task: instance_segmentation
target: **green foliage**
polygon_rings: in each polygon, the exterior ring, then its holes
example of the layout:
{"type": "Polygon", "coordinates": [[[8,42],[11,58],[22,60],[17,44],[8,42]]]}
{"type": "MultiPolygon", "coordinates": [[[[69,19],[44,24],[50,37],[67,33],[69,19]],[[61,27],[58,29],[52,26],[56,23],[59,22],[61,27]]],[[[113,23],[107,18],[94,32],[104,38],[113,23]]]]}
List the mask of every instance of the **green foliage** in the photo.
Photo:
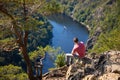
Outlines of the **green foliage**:
{"type": "Polygon", "coordinates": [[[1,67],[0,68],[1,73],[0,74],[4,75],[5,74],[16,74],[21,72],[22,71],[20,67],[15,66],[11,65],[7,66],[1,67]]]}
{"type": "Polygon", "coordinates": [[[50,0],[46,2],[46,0],[43,0],[43,3],[45,3],[45,6],[42,6],[42,8],[37,11],[40,12],[42,15],[50,15],[50,14],[54,14],[54,13],[61,13],[62,12],[62,8],[61,5],[56,0],[50,0]],[[45,2],[46,2],[46,3],[45,2]]]}
{"type": "Polygon", "coordinates": [[[38,45],[39,47],[40,45],[44,47],[48,44],[49,44],[49,41],[52,37],[52,28],[46,19],[40,17],[41,21],[40,20],[40,24],[44,24],[41,26],[36,27],[36,29],[34,32],[33,30],[31,31],[30,32],[28,40],[28,45],[29,51],[32,51],[36,49],[38,45]]]}
{"type": "Polygon", "coordinates": [[[47,45],[44,49],[46,52],[51,53],[58,53],[62,50],[61,49],[60,47],[56,48],[52,47],[49,45],[47,45]]]}
{"type": "Polygon", "coordinates": [[[106,33],[107,34],[102,34],[100,35],[98,40],[95,46],[93,47],[92,52],[96,52],[99,53],[113,49],[111,50],[120,50],[120,38],[117,37],[120,37],[119,31],[120,29],[114,29],[116,30],[112,30],[111,32],[108,33],[110,34],[106,33]]]}
{"type": "Polygon", "coordinates": [[[55,48],[48,45],[43,49],[48,53],[49,53],[50,56],[52,60],[56,60],[55,59],[57,55],[58,54],[62,52],[61,48],[59,47],[55,48]]]}
{"type": "Polygon", "coordinates": [[[4,38],[6,39],[2,39],[1,38],[0,43],[4,43],[2,44],[7,43],[13,40],[13,38],[4,38]]]}
{"type": "MultiPolygon", "coordinates": [[[[8,25],[7,24],[6,21],[8,20],[2,20],[0,20],[4,22],[0,22],[0,40],[3,40],[4,38],[11,37],[12,33],[10,30],[10,27],[6,27],[8,28],[4,27],[8,25]],[[9,33],[9,34],[8,35],[8,33],[9,33]]],[[[10,21],[8,21],[8,22],[9,22],[10,21]]]]}
{"type": "Polygon", "coordinates": [[[61,53],[57,55],[55,62],[55,66],[57,67],[61,67],[65,65],[65,54],[63,53],[61,53]]]}
{"type": "Polygon", "coordinates": [[[42,46],[37,47],[37,49],[29,53],[30,58],[33,62],[38,56],[46,57],[45,56],[46,51],[50,56],[53,61],[57,55],[57,54],[61,52],[61,48],[57,47],[59,48],[54,48],[49,45],[47,45],[47,46],[43,48],[42,46]]]}
{"type": "Polygon", "coordinates": [[[37,47],[37,50],[34,51],[29,53],[30,58],[33,62],[38,56],[40,56],[44,57],[45,56],[45,52],[43,47],[39,46],[41,47],[37,47]]]}
{"type": "Polygon", "coordinates": [[[0,68],[0,72],[1,76],[0,74],[0,80],[24,80],[28,79],[28,77],[26,73],[23,73],[22,69],[21,68],[21,67],[16,66],[9,64],[11,65],[5,66],[1,66],[0,68]]]}
{"type": "Polygon", "coordinates": [[[108,6],[103,7],[106,9],[104,9],[104,13],[105,17],[104,17],[103,21],[99,21],[102,23],[98,25],[101,25],[101,27],[103,31],[101,35],[99,36],[98,40],[91,51],[91,52],[95,52],[99,53],[109,50],[120,50],[120,46],[118,45],[120,45],[119,41],[120,43],[120,38],[118,37],[120,37],[119,33],[120,29],[120,17],[119,13],[120,9],[119,11],[118,6],[119,2],[118,1],[115,3],[112,2],[112,7],[108,6]]]}
{"type": "MultiPolygon", "coordinates": [[[[7,50],[5,51],[9,50],[7,51],[13,50],[17,48],[18,48],[18,44],[16,44],[14,38],[10,37],[8,38],[6,38],[0,39],[0,45],[1,51],[7,50]]],[[[1,55],[2,53],[3,52],[0,53],[1,55]]],[[[2,54],[1,56],[3,56],[2,54]]]]}

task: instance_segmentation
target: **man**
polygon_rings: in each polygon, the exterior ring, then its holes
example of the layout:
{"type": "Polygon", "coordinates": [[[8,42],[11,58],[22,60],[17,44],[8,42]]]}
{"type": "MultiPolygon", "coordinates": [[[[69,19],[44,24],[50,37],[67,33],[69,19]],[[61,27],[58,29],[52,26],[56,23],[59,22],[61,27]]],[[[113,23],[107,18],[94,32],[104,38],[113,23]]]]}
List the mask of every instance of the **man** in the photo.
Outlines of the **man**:
{"type": "Polygon", "coordinates": [[[76,58],[77,57],[79,59],[83,59],[85,55],[85,46],[83,42],[79,42],[78,38],[76,36],[73,40],[74,44],[74,46],[72,50],[71,54],[66,54],[66,60],[67,58],[66,62],[67,60],[67,65],[69,65],[73,63],[73,58],[75,57],[76,58]]]}
{"type": "Polygon", "coordinates": [[[85,54],[85,46],[83,42],[79,42],[78,38],[76,36],[73,40],[74,42],[74,46],[71,53],[72,53],[73,56],[78,56],[80,58],[84,58],[85,54]]]}

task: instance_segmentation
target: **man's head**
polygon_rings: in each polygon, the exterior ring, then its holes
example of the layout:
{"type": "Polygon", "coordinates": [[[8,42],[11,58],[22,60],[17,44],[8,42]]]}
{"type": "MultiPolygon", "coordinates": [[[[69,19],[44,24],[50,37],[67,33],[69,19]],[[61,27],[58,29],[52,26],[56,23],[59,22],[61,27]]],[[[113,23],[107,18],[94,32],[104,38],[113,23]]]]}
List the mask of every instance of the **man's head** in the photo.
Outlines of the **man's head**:
{"type": "Polygon", "coordinates": [[[77,37],[76,37],[73,39],[74,43],[78,43],[78,41],[79,41],[77,37]]]}

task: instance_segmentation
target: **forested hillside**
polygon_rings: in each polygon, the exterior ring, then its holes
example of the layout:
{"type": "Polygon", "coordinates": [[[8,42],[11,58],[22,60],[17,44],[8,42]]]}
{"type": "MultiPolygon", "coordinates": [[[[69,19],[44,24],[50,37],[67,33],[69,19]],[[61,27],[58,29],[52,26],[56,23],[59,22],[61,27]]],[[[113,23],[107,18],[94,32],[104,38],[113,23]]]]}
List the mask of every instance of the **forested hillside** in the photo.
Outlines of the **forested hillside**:
{"type": "Polygon", "coordinates": [[[120,33],[119,35],[120,29],[120,0],[57,0],[63,5],[64,9],[64,13],[72,17],[74,19],[72,20],[77,20],[77,21],[86,25],[87,26],[89,26],[90,32],[90,37],[89,41],[88,48],[90,52],[96,52],[98,53],[103,52],[107,50],[120,50],[120,33]]]}

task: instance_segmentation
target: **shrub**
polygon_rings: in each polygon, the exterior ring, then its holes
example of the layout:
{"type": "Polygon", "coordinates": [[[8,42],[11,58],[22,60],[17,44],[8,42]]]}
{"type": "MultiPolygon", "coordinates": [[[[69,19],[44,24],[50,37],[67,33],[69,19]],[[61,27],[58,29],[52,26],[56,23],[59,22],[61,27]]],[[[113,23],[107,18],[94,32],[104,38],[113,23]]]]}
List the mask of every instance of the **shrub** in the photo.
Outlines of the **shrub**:
{"type": "Polygon", "coordinates": [[[15,66],[11,64],[10,65],[2,66],[0,66],[0,80],[27,80],[28,79],[28,75],[27,74],[23,72],[21,67],[15,66]]]}
{"type": "Polygon", "coordinates": [[[63,53],[59,54],[58,54],[55,61],[55,66],[57,67],[61,67],[65,65],[65,54],[63,53]]]}

